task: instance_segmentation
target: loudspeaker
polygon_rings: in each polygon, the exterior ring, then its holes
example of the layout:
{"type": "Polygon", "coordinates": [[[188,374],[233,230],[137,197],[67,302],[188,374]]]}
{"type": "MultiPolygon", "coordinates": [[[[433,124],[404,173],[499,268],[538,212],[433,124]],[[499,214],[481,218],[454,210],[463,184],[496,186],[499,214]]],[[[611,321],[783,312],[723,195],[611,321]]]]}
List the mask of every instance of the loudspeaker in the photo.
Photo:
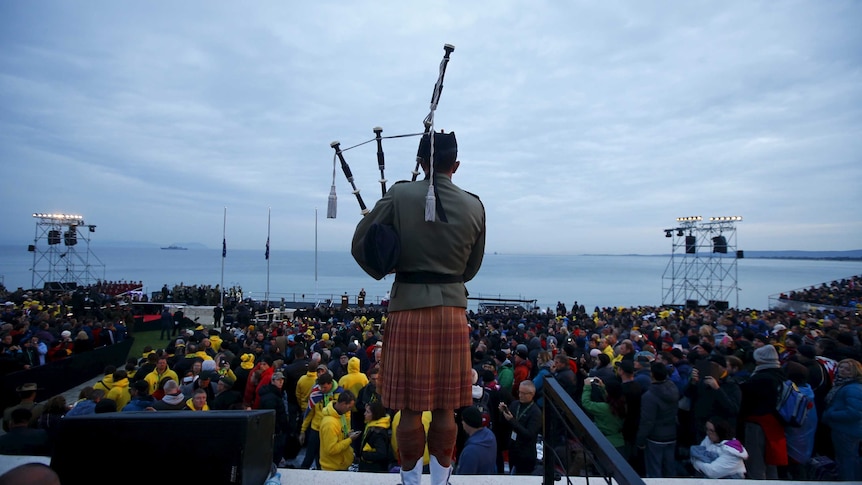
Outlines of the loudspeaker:
{"type": "Polygon", "coordinates": [[[724,311],[728,309],[729,305],[727,301],[710,300],[709,305],[720,311],[724,311]]]}
{"type": "Polygon", "coordinates": [[[67,417],[62,420],[50,465],[58,474],[62,483],[112,484],[121,483],[187,483],[261,485],[269,476],[272,468],[275,415],[273,410],[237,411],[189,411],[123,412],[67,417]]]}
{"type": "Polygon", "coordinates": [[[737,259],[744,259],[744,251],[742,250],[737,250],[736,255],[737,259]]]}
{"type": "Polygon", "coordinates": [[[35,245],[28,245],[28,252],[35,252],[36,248],[35,245]]]}
{"type": "Polygon", "coordinates": [[[43,286],[43,291],[57,292],[72,291],[77,290],[77,282],[45,282],[43,286]]]}
{"type": "Polygon", "coordinates": [[[693,300],[689,299],[691,300],[686,300],[686,308],[689,309],[697,309],[699,306],[699,301],[697,300],[693,300]]]}
{"type": "Polygon", "coordinates": [[[691,235],[685,237],[685,241],[686,251],[687,254],[695,254],[696,252],[696,237],[691,235]]]}
{"type": "Polygon", "coordinates": [[[61,238],[61,232],[58,230],[50,230],[48,233],[48,244],[51,245],[55,245],[60,244],[61,238]]]}
{"type": "Polygon", "coordinates": [[[717,236],[712,238],[713,242],[713,252],[718,253],[727,254],[727,242],[725,236],[717,236]]]}
{"type": "Polygon", "coordinates": [[[64,233],[64,241],[66,246],[73,246],[77,244],[77,234],[73,227],[64,233]]]}

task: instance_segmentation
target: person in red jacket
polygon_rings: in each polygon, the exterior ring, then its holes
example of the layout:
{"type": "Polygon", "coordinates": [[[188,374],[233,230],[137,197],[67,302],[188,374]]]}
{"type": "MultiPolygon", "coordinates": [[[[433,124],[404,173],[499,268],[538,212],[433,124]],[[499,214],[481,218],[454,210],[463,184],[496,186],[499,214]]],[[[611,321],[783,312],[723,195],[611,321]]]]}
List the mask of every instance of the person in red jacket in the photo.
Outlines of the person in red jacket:
{"type": "Polygon", "coordinates": [[[513,389],[513,396],[517,397],[519,386],[522,381],[529,380],[531,375],[532,363],[529,359],[529,353],[526,347],[521,347],[519,346],[515,353],[514,377],[512,389],[513,389]]]}

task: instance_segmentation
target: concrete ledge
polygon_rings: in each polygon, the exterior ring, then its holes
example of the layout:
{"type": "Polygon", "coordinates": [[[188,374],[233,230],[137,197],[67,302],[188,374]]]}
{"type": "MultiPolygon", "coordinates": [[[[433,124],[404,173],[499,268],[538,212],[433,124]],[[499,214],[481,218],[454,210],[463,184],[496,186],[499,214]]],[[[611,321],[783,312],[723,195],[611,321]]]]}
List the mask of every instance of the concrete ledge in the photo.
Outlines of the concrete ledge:
{"type": "MultiPolygon", "coordinates": [[[[400,475],[396,473],[363,473],[292,469],[279,469],[282,485],[302,483],[320,485],[343,485],[347,482],[351,485],[400,485],[400,475]]],[[[519,476],[499,475],[463,476],[453,475],[449,481],[451,485],[542,485],[542,476],[519,476]]],[[[647,478],[643,481],[648,485],[740,485],[748,480],[723,480],[686,478],[654,479],[647,478]]],[[[35,456],[20,456],[0,455],[0,474],[22,464],[36,462],[50,465],[51,457],[35,456]]],[[[757,485],[786,485],[790,483],[806,483],[775,480],[756,481],[757,485]]],[[[586,477],[571,477],[570,484],[587,485],[586,477]]],[[[604,484],[604,480],[599,477],[590,477],[589,483],[604,484]]],[[[850,482],[816,482],[823,485],[845,485],[850,482]]],[[[430,477],[426,474],[422,479],[423,484],[430,484],[430,477]]],[[[167,469],[161,471],[170,473],[167,469]]],[[[562,481],[556,483],[566,483],[562,481]]]]}

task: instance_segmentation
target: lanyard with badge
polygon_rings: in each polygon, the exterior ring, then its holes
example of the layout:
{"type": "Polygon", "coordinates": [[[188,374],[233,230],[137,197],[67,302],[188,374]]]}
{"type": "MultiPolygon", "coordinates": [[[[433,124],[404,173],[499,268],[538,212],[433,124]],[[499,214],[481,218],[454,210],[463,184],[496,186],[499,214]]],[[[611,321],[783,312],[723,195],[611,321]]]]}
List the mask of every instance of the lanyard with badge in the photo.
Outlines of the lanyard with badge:
{"type": "MultiPolygon", "coordinates": [[[[519,409],[516,413],[515,417],[517,422],[520,422],[520,418],[526,414],[528,410],[532,407],[534,403],[532,402],[525,407],[519,404],[519,409]]],[[[517,432],[513,429],[511,436],[511,440],[515,441],[517,438],[517,432]]]]}

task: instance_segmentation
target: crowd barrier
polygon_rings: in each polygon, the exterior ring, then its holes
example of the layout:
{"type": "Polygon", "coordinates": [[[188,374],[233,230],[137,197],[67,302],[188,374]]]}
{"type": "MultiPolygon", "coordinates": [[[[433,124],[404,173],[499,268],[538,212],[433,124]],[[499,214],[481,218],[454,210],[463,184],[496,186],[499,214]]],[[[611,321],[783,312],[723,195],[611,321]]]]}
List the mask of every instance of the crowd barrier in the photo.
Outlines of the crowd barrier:
{"type": "Polygon", "coordinates": [[[843,312],[854,311],[854,308],[834,306],[808,302],[770,297],[769,300],[769,310],[790,311],[798,313],[802,313],[814,311],[827,312],[831,312],[838,311],[843,312]]]}
{"type": "Polygon", "coordinates": [[[51,397],[65,392],[92,379],[97,376],[102,375],[105,367],[110,364],[119,367],[124,366],[135,338],[130,337],[116,344],[101,347],[26,370],[10,373],[3,376],[0,386],[0,410],[18,403],[16,388],[26,383],[36,383],[38,387],[36,398],[37,402],[46,400],[51,397]]]}

